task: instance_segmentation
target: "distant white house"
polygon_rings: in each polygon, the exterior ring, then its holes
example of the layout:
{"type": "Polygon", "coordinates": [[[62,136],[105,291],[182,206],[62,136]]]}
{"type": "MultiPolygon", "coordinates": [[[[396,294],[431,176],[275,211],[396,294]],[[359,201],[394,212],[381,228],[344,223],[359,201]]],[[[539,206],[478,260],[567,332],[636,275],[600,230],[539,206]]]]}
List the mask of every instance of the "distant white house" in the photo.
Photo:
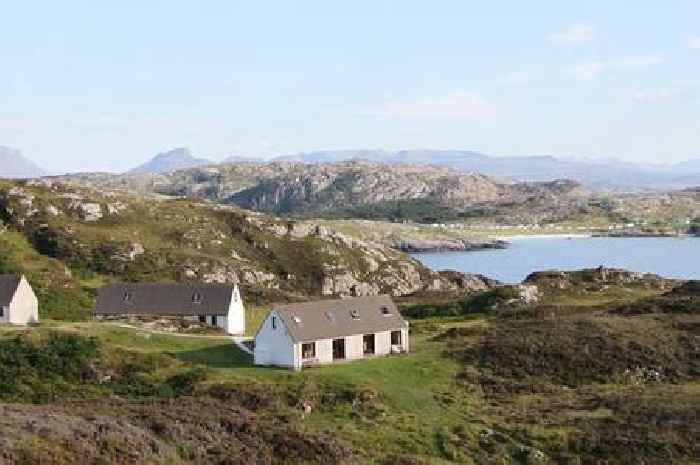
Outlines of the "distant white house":
{"type": "Polygon", "coordinates": [[[245,310],[238,286],[198,283],[122,283],[106,285],[99,290],[96,305],[93,311],[94,317],[99,319],[112,317],[149,316],[177,317],[197,321],[224,329],[227,333],[236,335],[245,334],[245,310]]]}
{"type": "Polygon", "coordinates": [[[345,360],[355,360],[405,352],[409,351],[409,327],[389,296],[372,296],[338,300],[330,300],[273,306],[255,336],[254,361],[256,365],[280,366],[298,370],[308,366],[332,363],[345,360]]]}
{"type": "Polygon", "coordinates": [[[5,323],[23,325],[39,321],[38,308],[38,300],[32,288],[29,283],[23,275],[11,274],[0,275],[0,323],[5,323]]]}

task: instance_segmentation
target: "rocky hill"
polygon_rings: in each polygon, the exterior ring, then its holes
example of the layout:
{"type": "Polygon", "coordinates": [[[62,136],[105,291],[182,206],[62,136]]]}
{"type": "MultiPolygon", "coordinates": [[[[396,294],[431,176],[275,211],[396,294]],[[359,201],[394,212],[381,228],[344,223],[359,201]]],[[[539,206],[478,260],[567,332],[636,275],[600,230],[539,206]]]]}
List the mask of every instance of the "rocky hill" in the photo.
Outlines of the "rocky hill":
{"type": "Polygon", "coordinates": [[[190,280],[227,283],[241,282],[251,303],[275,300],[301,300],[314,296],[354,296],[387,293],[398,296],[422,292],[458,290],[465,288],[483,289],[490,286],[483,278],[468,275],[459,277],[432,272],[408,256],[378,243],[359,240],[311,223],[302,224],[244,211],[236,207],[208,204],[188,200],[133,196],[115,192],[70,186],[47,180],[0,184],[0,219],[4,225],[0,237],[0,271],[21,271],[29,274],[39,293],[46,310],[75,315],[80,312],[74,306],[89,306],[90,287],[108,281],[185,281],[190,280]]]}
{"type": "Polygon", "coordinates": [[[209,200],[236,205],[248,209],[288,216],[315,217],[336,217],[401,218],[423,220],[467,217],[480,214],[485,208],[489,213],[502,207],[523,206],[530,217],[538,210],[543,217],[561,215],[557,210],[564,206],[575,210],[586,197],[586,192],[579,184],[567,180],[539,183],[511,183],[492,177],[476,174],[465,174],[443,167],[402,164],[388,164],[364,161],[349,161],[336,163],[312,164],[294,162],[242,163],[186,169],[167,174],[146,176],[90,174],[72,176],[61,179],[101,188],[120,188],[143,193],[147,192],[209,200]]]}
{"type": "Polygon", "coordinates": [[[32,178],[41,176],[47,174],[34,163],[23,156],[20,151],[9,147],[0,146],[0,178],[32,178]]]}

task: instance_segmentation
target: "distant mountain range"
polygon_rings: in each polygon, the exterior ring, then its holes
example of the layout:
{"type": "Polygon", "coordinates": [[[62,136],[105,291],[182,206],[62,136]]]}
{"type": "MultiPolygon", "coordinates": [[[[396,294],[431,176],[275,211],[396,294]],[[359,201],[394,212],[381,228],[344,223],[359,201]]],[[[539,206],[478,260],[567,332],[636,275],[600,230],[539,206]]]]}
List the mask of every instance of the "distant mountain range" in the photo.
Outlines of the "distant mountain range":
{"type": "Polygon", "coordinates": [[[325,163],[356,159],[362,159],[387,163],[408,163],[447,166],[466,172],[474,172],[493,176],[506,177],[522,181],[547,181],[555,179],[571,179],[582,183],[591,189],[598,190],[644,190],[677,189],[700,185],[700,159],[694,159],[672,165],[657,165],[641,164],[616,160],[573,160],[547,156],[495,157],[472,151],[424,150],[388,151],[380,150],[341,150],[339,151],[317,151],[279,157],[274,160],[295,161],[310,163],[325,163]]]}
{"type": "MultiPolygon", "coordinates": [[[[473,151],[441,150],[409,150],[395,151],[363,150],[341,150],[315,151],[275,157],[267,161],[280,162],[318,164],[333,163],[355,160],[364,160],[389,164],[421,164],[448,167],[467,173],[476,173],[519,181],[543,182],[558,179],[569,179],[579,182],[594,191],[638,192],[643,191],[674,190],[700,186],[700,157],[671,165],[633,163],[613,159],[595,160],[586,159],[582,160],[567,159],[549,156],[496,157],[473,151]]],[[[222,164],[259,163],[264,160],[237,155],[229,157],[219,163],[209,159],[196,157],[186,148],[176,148],[157,155],[147,162],[127,172],[127,174],[164,174],[185,169],[222,164]]],[[[45,172],[35,164],[27,159],[16,149],[0,146],[0,177],[14,178],[43,176],[45,172]]]]}
{"type": "Polygon", "coordinates": [[[46,173],[34,163],[23,156],[19,150],[4,146],[0,146],[0,178],[31,178],[45,175],[46,173]]]}
{"type": "Polygon", "coordinates": [[[148,173],[159,174],[205,165],[214,164],[213,161],[201,158],[194,157],[187,148],[177,148],[157,155],[147,162],[129,171],[130,174],[135,174],[148,173]]]}

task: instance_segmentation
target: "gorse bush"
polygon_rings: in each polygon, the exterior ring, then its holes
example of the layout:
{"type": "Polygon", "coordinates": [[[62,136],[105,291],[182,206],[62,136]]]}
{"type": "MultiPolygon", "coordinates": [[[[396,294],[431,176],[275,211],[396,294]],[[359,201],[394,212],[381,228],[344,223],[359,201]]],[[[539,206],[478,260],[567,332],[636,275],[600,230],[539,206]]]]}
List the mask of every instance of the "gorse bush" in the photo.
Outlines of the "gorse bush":
{"type": "Polygon", "coordinates": [[[176,362],[173,357],[162,354],[145,354],[123,350],[105,351],[98,339],[67,333],[55,332],[39,338],[33,338],[25,334],[10,338],[0,339],[0,401],[43,403],[64,399],[102,397],[111,394],[132,398],[154,397],[158,398],[175,397],[193,394],[198,383],[206,379],[206,370],[199,367],[189,368],[179,371],[164,380],[153,374],[160,369],[174,367],[176,362]]]}
{"type": "Polygon", "coordinates": [[[50,401],[60,396],[74,394],[81,389],[82,382],[90,378],[93,371],[93,365],[101,356],[98,342],[94,339],[70,334],[50,333],[45,340],[34,341],[23,334],[10,339],[0,340],[0,400],[43,402],[50,401]]]}

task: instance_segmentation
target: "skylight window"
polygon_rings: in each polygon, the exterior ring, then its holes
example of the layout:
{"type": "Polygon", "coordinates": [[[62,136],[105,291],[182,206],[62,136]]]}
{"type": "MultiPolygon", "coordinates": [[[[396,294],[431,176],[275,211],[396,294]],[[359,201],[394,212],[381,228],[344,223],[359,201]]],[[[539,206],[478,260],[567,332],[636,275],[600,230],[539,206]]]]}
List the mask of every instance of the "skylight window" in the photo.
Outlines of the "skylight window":
{"type": "Polygon", "coordinates": [[[351,309],[350,314],[353,320],[359,320],[360,318],[360,314],[358,310],[352,310],[351,309]]]}
{"type": "Polygon", "coordinates": [[[192,297],[192,302],[195,304],[201,304],[202,302],[202,297],[201,293],[197,292],[195,292],[192,297]]]}
{"type": "Polygon", "coordinates": [[[133,299],[133,296],[131,292],[125,292],[123,296],[123,302],[126,303],[131,303],[133,299]]]}
{"type": "Polygon", "coordinates": [[[389,308],[385,306],[382,306],[380,309],[381,314],[386,317],[390,317],[393,316],[393,315],[389,308]]]}
{"type": "Polygon", "coordinates": [[[293,316],[293,320],[297,325],[301,324],[302,321],[301,318],[296,315],[293,316]]]}
{"type": "Polygon", "coordinates": [[[332,323],[336,322],[335,321],[335,317],[332,312],[328,311],[326,311],[325,314],[326,318],[332,323]]]}

